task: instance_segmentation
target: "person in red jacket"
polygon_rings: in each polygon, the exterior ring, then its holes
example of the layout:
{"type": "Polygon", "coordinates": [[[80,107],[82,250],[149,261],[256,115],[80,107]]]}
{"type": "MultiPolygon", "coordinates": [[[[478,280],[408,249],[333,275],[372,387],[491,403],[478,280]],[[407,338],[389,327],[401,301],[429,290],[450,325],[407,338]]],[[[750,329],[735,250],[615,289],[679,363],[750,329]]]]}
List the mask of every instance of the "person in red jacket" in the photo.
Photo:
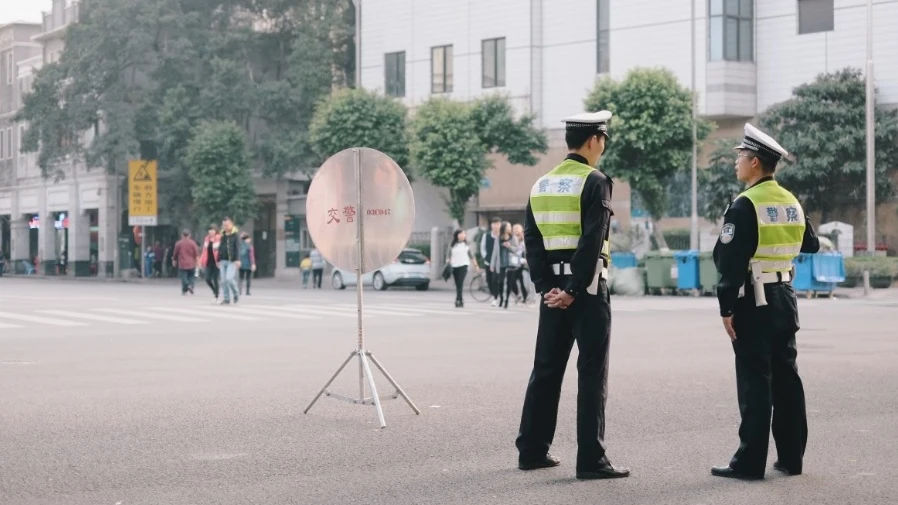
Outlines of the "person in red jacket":
{"type": "Polygon", "coordinates": [[[198,247],[195,241],[190,238],[190,233],[187,229],[182,232],[182,238],[175,244],[172,256],[172,261],[173,267],[178,268],[181,281],[182,296],[187,293],[194,294],[194,285],[197,259],[200,255],[198,247]]]}

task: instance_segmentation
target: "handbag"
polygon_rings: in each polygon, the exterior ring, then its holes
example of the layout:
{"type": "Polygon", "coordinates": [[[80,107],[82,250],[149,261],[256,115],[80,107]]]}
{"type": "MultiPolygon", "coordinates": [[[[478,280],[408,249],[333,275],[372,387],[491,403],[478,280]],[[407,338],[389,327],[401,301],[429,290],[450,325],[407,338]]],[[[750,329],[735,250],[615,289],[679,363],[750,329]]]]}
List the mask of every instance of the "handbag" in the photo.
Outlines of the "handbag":
{"type": "Polygon", "coordinates": [[[444,281],[448,281],[452,274],[452,268],[451,266],[448,262],[444,267],[443,271],[441,275],[441,276],[444,281]]]}

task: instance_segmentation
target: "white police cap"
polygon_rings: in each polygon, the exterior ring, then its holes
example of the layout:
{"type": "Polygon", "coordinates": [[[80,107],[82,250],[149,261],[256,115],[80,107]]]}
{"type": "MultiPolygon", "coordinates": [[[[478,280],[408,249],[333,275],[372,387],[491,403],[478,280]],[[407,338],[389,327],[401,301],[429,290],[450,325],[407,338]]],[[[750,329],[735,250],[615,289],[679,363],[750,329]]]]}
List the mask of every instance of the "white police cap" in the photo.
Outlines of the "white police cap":
{"type": "Polygon", "coordinates": [[[739,150],[746,149],[756,152],[762,158],[774,163],[778,162],[784,156],[790,154],[772,138],[747,122],[744,127],[744,137],[740,145],[733,148],[739,150]]]}
{"type": "Polygon", "coordinates": [[[612,116],[612,112],[605,110],[596,112],[582,113],[568,117],[562,120],[566,125],[567,130],[591,129],[595,131],[604,135],[610,140],[610,136],[608,133],[608,122],[612,116]]]}

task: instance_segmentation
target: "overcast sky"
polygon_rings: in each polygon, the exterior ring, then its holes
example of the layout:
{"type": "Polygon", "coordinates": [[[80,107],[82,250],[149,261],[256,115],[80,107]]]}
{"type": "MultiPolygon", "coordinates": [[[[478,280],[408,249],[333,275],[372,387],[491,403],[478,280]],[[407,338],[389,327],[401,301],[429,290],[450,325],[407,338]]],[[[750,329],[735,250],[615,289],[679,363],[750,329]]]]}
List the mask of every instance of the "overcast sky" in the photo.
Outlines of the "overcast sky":
{"type": "Polygon", "coordinates": [[[51,10],[52,0],[0,0],[0,24],[4,24],[13,21],[21,21],[40,22],[42,19],[41,12],[51,10]]]}

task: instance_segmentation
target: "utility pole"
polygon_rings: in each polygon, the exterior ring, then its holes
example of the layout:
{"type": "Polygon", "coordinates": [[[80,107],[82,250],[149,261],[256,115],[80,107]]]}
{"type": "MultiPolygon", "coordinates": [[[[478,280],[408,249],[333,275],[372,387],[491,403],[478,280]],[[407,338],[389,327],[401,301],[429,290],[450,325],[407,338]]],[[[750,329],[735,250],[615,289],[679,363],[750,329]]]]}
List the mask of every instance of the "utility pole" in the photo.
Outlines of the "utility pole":
{"type": "Polygon", "coordinates": [[[691,218],[690,241],[690,249],[695,250],[699,250],[699,238],[697,204],[697,127],[696,123],[697,117],[696,110],[697,106],[696,93],[695,23],[695,0],[690,0],[691,6],[691,70],[692,108],[692,155],[691,178],[691,218]]]}

